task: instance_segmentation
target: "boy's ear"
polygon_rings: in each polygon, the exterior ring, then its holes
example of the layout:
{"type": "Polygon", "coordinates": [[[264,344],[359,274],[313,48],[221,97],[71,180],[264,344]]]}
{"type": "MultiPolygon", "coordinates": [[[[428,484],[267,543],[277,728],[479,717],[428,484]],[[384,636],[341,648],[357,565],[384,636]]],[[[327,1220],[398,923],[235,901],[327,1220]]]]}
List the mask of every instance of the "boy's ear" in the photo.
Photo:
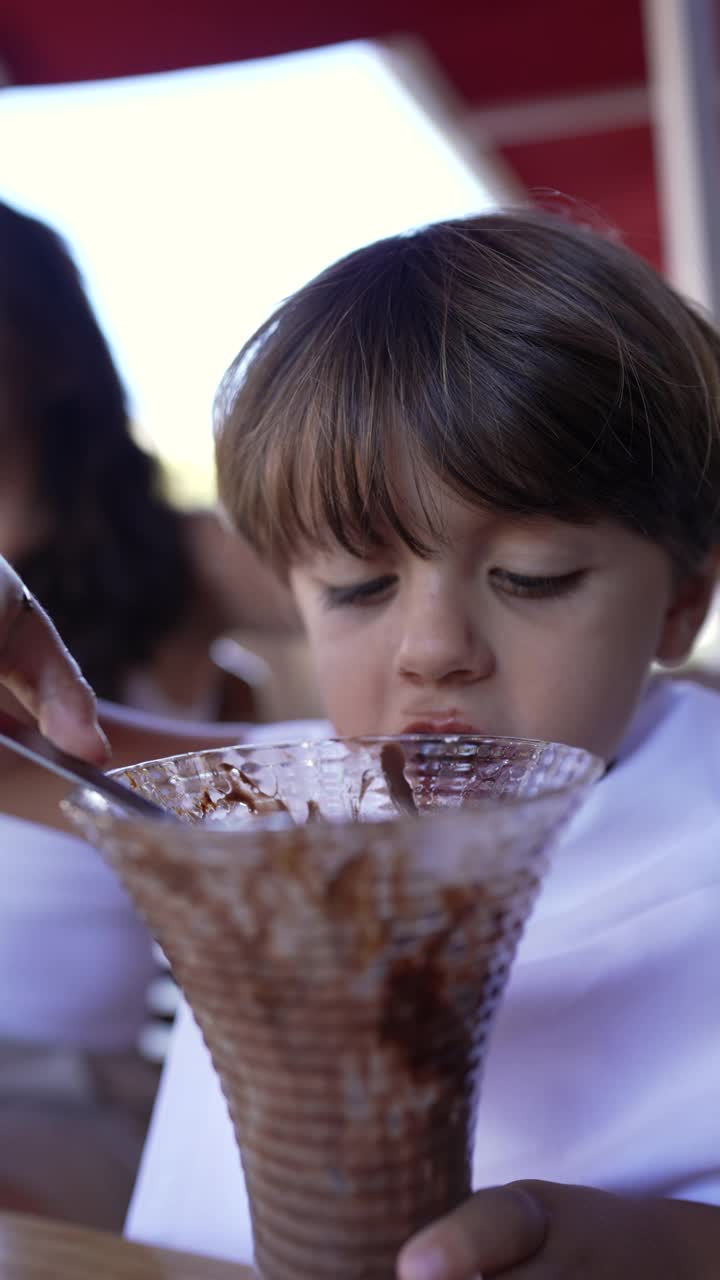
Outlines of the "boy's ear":
{"type": "Polygon", "coordinates": [[[717,580],[720,563],[720,550],[714,550],[694,569],[678,577],[675,582],[656,656],[658,662],[673,665],[685,662],[709,610],[717,580]]]}

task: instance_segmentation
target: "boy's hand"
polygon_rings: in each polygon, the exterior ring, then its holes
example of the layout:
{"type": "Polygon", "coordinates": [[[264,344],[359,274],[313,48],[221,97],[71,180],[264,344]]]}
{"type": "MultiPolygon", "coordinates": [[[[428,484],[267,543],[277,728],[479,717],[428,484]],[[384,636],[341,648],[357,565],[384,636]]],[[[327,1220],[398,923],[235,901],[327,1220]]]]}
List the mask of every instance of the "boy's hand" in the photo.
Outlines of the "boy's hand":
{"type": "Polygon", "coordinates": [[[0,686],[4,685],[38,722],[42,732],[59,747],[93,762],[105,764],[108,756],[108,743],[97,722],[94,696],[46,613],[26,590],[22,581],[6,561],[0,557],[0,686]]]}
{"type": "Polygon", "coordinates": [[[443,1220],[424,1230],[403,1248],[398,1261],[398,1280],[476,1280],[502,1276],[504,1280],[699,1280],[720,1275],[720,1209],[681,1201],[631,1199],[588,1188],[528,1180],[481,1191],[443,1220]]]}

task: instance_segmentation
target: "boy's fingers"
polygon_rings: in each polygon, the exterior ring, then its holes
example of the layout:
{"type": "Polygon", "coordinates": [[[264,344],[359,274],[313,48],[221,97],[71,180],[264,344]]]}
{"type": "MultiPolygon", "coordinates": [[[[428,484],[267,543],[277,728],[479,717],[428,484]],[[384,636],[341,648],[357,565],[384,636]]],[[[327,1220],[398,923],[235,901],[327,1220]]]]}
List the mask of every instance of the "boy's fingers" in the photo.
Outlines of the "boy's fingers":
{"type": "Polygon", "coordinates": [[[399,1280],[477,1280],[480,1276],[488,1277],[525,1261],[541,1247],[546,1236],[547,1222],[543,1208],[532,1194],[517,1184],[482,1190],[444,1219],[419,1233],[401,1250],[397,1270],[399,1280]]]}
{"type": "Polygon", "coordinates": [[[48,616],[24,589],[14,574],[12,581],[3,581],[4,597],[0,601],[0,680],[37,720],[42,732],[60,748],[93,762],[105,764],[109,753],[107,739],[98,725],[94,694],[82,676],[76,663],[66,649],[48,616]]]}

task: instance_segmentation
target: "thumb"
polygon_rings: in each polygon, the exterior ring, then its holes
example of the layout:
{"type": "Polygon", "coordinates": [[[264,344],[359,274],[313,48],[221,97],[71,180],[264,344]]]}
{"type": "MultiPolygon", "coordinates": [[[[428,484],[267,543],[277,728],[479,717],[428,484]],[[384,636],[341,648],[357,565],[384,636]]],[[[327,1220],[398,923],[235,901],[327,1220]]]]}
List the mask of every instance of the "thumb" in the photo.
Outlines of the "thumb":
{"type": "Polygon", "coordinates": [[[542,1246],[547,1230],[546,1213],[537,1199],[519,1183],[481,1190],[446,1217],[416,1235],[400,1252],[397,1268],[398,1280],[481,1280],[525,1261],[542,1246]]]}

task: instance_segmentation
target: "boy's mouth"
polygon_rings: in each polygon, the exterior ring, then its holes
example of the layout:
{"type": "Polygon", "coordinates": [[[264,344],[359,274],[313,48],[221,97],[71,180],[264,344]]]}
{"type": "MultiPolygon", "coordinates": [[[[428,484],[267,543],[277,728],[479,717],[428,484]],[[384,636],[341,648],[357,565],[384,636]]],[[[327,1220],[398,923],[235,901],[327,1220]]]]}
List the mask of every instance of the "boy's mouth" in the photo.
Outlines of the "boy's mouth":
{"type": "Polygon", "coordinates": [[[405,734],[467,735],[478,735],[481,731],[475,726],[454,716],[424,716],[405,725],[402,731],[405,734]]]}

